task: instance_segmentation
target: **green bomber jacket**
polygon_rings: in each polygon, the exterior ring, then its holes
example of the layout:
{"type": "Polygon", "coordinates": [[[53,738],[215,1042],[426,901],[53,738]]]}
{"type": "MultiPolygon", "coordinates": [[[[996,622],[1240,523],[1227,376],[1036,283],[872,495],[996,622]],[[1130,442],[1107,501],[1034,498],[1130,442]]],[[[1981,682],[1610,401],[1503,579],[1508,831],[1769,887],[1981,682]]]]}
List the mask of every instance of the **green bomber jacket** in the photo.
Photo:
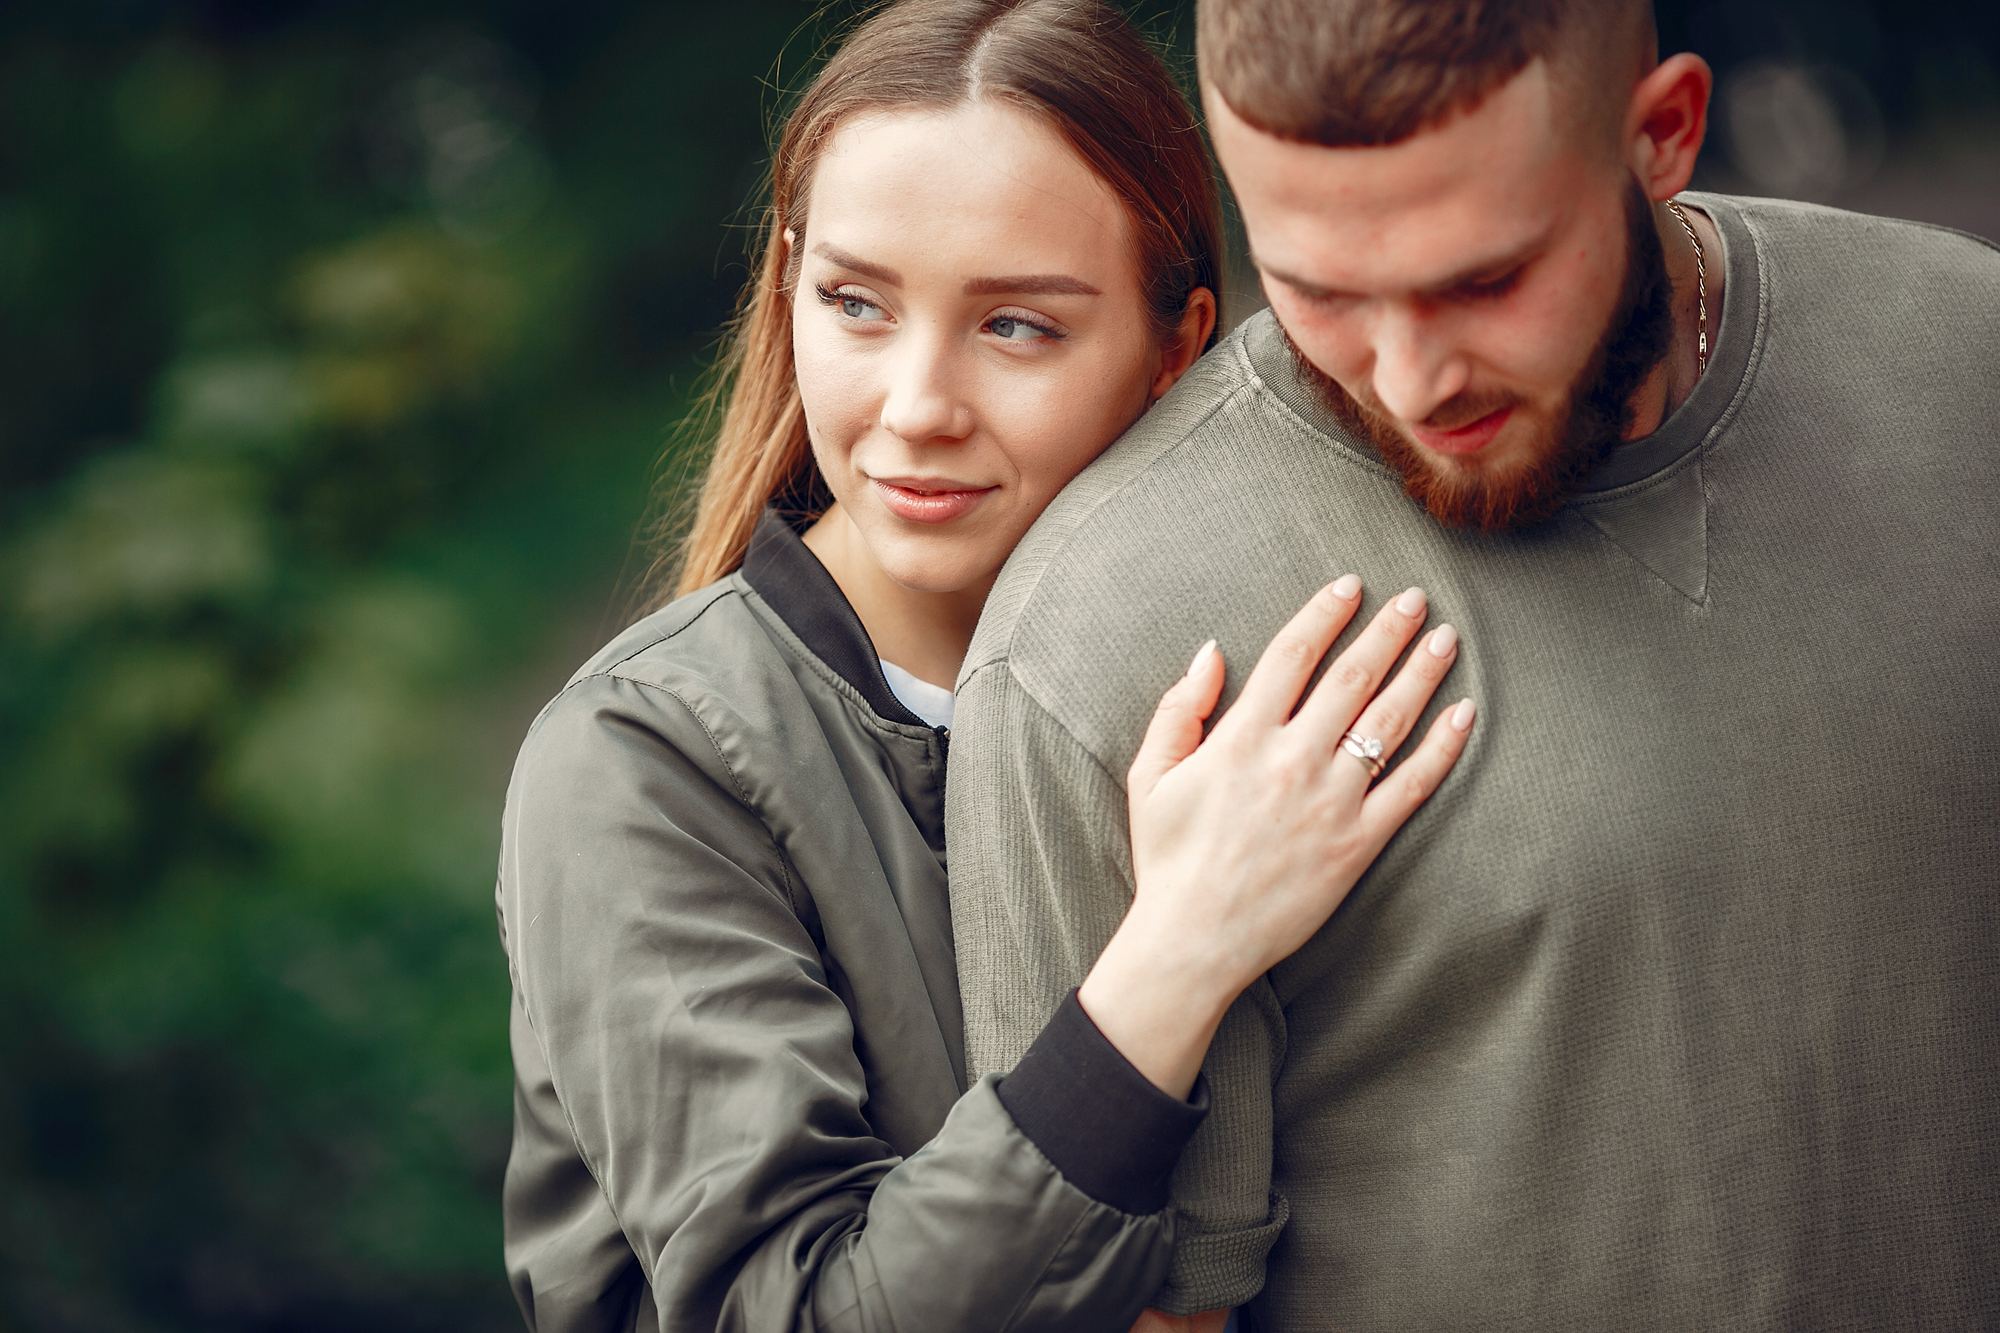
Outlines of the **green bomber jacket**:
{"type": "Polygon", "coordinates": [[[1013,1071],[967,1085],[942,833],[946,732],[929,728],[897,702],[854,612],[790,525],[767,512],[740,571],[639,622],[588,662],[534,721],[507,794],[496,905],[511,975],[517,1124],[504,1187],[505,1265],[527,1323],[537,1333],[619,1330],[1124,1330],[1163,1281],[1174,1239],[1166,1179],[1206,1109],[1205,1085],[1186,1103],[1152,1089],[1094,1029],[1071,995],[1013,1071]]]}

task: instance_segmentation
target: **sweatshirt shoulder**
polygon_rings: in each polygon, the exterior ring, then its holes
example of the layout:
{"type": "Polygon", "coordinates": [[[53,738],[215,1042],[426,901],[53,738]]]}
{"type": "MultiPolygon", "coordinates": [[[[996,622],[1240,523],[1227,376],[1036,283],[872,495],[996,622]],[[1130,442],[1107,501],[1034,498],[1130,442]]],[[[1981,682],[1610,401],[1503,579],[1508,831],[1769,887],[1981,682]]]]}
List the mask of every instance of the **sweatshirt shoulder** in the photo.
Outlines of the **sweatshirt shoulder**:
{"type": "Polygon", "coordinates": [[[1067,577],[1086,577],[1097,550],[1125,545],[1115,534],[1124,529],[1137,530],[1150,522],[1141,484],[1188,450],[1228,449],[1233,434],[1228,419],[1248,401],[1266,396],[1245,348],[1245,335],[1257,321],[1272,318],[1264,311],[1231,333],[1197,363],[1179,383],[1070,483],[1042,514],[1010,555],[989,597],[959,677],[960,686],[982,667],[1007,658],[1023,619],[1033,614],[1054,565],[1067,577]]]}
{"type": "Polygon", "coordinates": [[[1989,413],[1993,399],[1992,365],[2000,351],[2000,250],[1984,239],[1948,228],[1792,201],[1706,196],[1695,201],[1729,214],[1752,249],[1761,344],[1759,386],[1823,381],[1829,367],[1841,367],[1840,388],[1923,415],[1940,406],[1955,412],[1989,413]]]}
{"type": "Polygon", "coordinates": [[[1709,196],[1709,200],[1734,211],[1756,246],[1759,268],[1767,272],[1777,304],[1842,312],[1858,327],[1905,324],[1914,320],[1937,329],[1956,325],[1953,336],[1975,342],[2000,330],[2000,248],[1985,238],[1946,227],[1786,200],[1709,196]]]}
{"type": "Polygon", "coordinates": [[[1784,252],[1798,249],[1815,252],[1837,263],[1861,253],[1887,253],[1899,258],[1976,274],[2000,275],[2000,246],[1985,238],[1945,226],[1784,199],[1730,196],[1688,196],[1695,201],[1718,203],[1734,210],[1761,240],[1784,252]]]}

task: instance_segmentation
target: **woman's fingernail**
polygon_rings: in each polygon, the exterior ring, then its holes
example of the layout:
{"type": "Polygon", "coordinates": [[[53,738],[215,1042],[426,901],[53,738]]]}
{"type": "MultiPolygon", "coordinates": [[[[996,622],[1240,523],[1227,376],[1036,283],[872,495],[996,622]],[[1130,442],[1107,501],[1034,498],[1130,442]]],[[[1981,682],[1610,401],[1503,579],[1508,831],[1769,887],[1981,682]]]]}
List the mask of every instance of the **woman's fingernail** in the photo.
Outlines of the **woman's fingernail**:
{"type": "Polygon", "coordinates": [[[1353,574],[1344,574],[1332,584],[1332,591],[1335,596],[1343,600],[1351,600],[1357,596],[1361,588],[1361,580],[1353,574]]]}
{"type": "Polygon", "coordinates": [[[1450,718],[1450,725],[1461,733],[1469,730],[1474,720],[1476,709],[1472,700],[1468,698],[1459,702],[1452,711],[1450,718]]]}
{"type": "Polygon", "coordinates": [[[1192,675],[1205,664],[1207,660],[1216,650],[1216,641],[1212,639],[1203,644],[1198,650],[1191,663],[1186,674],[1192,675]]]}
{"type": "Polygon", "coordinates": [[[1456,629],[1447,623],[1439,626],[1428,639],[1428,649],[1434,657],[1443,658],[1450,656],[1457,643],[1456,629]]]}
{"type": "Polygon", "coordinates": [[[1425,608],[1425,594],[1421,588],[1412,587],[1399,596],[1395,602],[1396,609],[1405,616],[1414,617],[1422,614],[1425,608]]]}

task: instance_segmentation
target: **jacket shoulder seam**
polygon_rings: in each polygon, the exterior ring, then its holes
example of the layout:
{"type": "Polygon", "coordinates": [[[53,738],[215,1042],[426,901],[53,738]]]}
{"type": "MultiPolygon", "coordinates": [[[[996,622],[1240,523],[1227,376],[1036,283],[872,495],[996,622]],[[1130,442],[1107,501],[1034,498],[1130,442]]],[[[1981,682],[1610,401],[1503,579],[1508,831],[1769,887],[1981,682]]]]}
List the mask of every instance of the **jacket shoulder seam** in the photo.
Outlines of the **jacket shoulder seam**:
{"type": "Polygon", "coordinates": [[[570,679],[543,705],[528,729],[531,733],[542,724],[552,709],[572,691],[587,682],[603,678],[636,679],[617,670],[642,653],[669,641],[692,626],[716,606],[733,594],[741,596],[733,589],[719,583],[711,586],[717,593],[679,624],[634,646],[624,654],[592,669],[580,671],[570,679]]]}
{"type": "Polygon", "coordinates": [[[731,597],[742,598],[741,590],[732,586],[730,580],[724,579],[711,586],[715,593],[681,622],[635,646],[628,652],[580,678],[585,680],[591,676],[611,674],[641,654],[673,639],[700,621],[710,610],[731,597]]]}
{"type": "MultiPolygon", "coordinates": [[[[553,708],[575,690],[593,681],[612,680],[628,683],[647,692],[660,694],[672,699],[700,730],[730,782],[738,803],[760,828],[777,858],[788,908],[803,921],[790,860],[748,794],[740,775],[723,750],[708,723],[682,693],[672,686],[616,670],[646,648],[642,647],[616,662],[573,679],[543,708],[534,725],[539,726],[553,708]]],[[[669,634],[646,645],[654,647],[674,636],[669,634]]]]}
{"type": "Polygon", "coordinates": [[[776,857],[781,874],[787,905],[795,917],[801,916],[789,860],[766,821],[758,811],[733,764],[729,761],[708,723],[679,691],[668,685],[639,679],[628,675],[615,677],[645,690],[662,694],[673,699],[702,732],[717,760],[728,775],[740,805],[754,819],[776,857]]]}

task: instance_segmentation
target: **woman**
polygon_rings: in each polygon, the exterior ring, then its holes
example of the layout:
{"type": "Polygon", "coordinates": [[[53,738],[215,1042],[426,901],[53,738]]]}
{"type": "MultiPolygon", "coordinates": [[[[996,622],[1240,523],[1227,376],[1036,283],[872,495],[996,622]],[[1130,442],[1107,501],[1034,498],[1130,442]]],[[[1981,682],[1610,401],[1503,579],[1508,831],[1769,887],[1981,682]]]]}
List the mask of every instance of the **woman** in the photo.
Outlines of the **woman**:
{"type": "Polygon", "coordinates": [[[805,93],[780,138],[765,249],[730,355],[727,406],[675,600],[606,647],[541,714],[524,745],[509,795],[498,902],[514,983],[517,1134],[506,1185],[507,1266],[531,1326],[546,1329],[1124,1329],[1162,1279],[1173,1242],[1165,1181],[1206,1106],[1196,1076],[1222,1007],[1317,928],[1462,749],[1471,706],[1451,710],[1403,766],[1411,778],[1366,794],[1371,765],[1339,751],[1350,727],[1398,744],[1456,653],[1441,626],[1372,705],[1361,707],[1424,621],[1420,593],[1393,602],[1342,657],[1365,690],[1317,689],[1292,717],[1311,670],[1359,605],[1359,583],[1345,577],[1302,610],[1205,743],[1223,667],[1211,645],[1165,698],[1130,778],[1138,897],[1106,954],[1014,1072],[965,1089],[941,833],[951,681],[1000,564],[1055,493],[1167,390],[1213,338],[1219,226],[1211,176],[1191,115],[1156,57],[1103,0],[906,0],[861,25],[805,93]]]}

